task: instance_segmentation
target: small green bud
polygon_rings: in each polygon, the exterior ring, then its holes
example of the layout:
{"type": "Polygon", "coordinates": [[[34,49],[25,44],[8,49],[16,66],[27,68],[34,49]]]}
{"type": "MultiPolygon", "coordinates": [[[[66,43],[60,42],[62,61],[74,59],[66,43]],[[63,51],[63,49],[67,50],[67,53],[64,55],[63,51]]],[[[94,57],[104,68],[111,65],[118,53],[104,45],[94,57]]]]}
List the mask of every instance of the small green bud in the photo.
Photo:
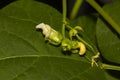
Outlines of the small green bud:
{"type": "Polygon", "coordinates": [[[79,55],[84,55],[86,53],[86,49],[85,45],[81,42],[75,41],[70,40],[66,38],[67,39],[63,39],[61,46],[62,46],[63,51],[71,51],[73,53],[78,53],[79,52],[79,55]],[[78,51],[78,50],[79,50],[80,51],[78,51]]]}
{"type": "Polygon", "coordinates": [[[74,27],[74,28],[69,31],[69,35],[71,40],[72,40],[72,37],[77,35],[79,31],[85,31],[81,28],[83,27],[77,26],[74,27]]]}
{"type": "Polygon", "coordinates": [[[71,41],[69,39],[65,38],[65,40],[64,38],[61,45],[63,50],[63,51],[67,51],[71,50],[71,41]]]}
{"type": "Polygon", "coordinates": [[[73,53],[78,53],[80,51],[78,49],[74,49],[70,51],[73,53]]]}
{"type": "Polygon", "coordinates": [[[78,41],[73,41],[66,38],[64,39],[63,40],[61,45],[64,52],[65,51],[72,51],[72,50],[75,52],[77,51],[75,51],[73,50],[76,50],[78,48],[79,48],[78,44],[79,46],[78,41]]]}

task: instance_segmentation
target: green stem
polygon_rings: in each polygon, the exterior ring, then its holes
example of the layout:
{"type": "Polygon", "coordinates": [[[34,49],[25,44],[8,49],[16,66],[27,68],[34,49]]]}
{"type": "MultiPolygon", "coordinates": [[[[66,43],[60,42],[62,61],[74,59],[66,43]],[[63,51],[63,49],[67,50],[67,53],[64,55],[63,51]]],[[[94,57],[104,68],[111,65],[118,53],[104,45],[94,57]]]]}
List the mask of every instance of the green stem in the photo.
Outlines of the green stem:
{"type": "MultiPolygon", "coordinates": [[[[92,51],[94,51],[92,52],[96,54],[96,52],[92,46],[84,40],[77,34],[76,36],[78,40],[79,40],[89,47],[91,50],[92,51]]],[[[71,26],[67,25],[66,26],[67,28],[71,30],[73,28],[71,26]]]]}
{"type": "Polygon", "coordinates": [[[93,47],[85,41],[77,34],[76,36],[78,39],[79,40],[89,47],[93,52],[93,53],[97,54],[96,53],[93,47]]]}
{"type": "Polygon", "coordinates": [[[67,9],[67,5],[66,0],[62,0],[63,10],[63,19],[62,30],[62,34],[64,39],[65,37],[65,27],[66,23],[65,25],[66,21],[67,9]]]}
{"type": "Polygon", "coordinates": [[[84,1],[82,0],[76,0],[76,1],[72,10],[70,15],[70,19],[74,19],[76,16],[82,3],[84,1]]]}
{"type": "Polygon", "coordinates": [[[102,62],[101,67],[103,69],[104,69],[116,70],[120,71],[120,66],[111,65],[107,64],[103,64],[102,62]]]}
{"type": "Polygon", "coordinates": [[[102,15],[105,20],[109,23],[118,34],[120,34],[120,28],[118,24],[104,11],[99,5],[99,4],[94,1],[96,0],[86,0],[95,10],[96,8],[96,12],[97,10],[101,16],[102,15]]]}

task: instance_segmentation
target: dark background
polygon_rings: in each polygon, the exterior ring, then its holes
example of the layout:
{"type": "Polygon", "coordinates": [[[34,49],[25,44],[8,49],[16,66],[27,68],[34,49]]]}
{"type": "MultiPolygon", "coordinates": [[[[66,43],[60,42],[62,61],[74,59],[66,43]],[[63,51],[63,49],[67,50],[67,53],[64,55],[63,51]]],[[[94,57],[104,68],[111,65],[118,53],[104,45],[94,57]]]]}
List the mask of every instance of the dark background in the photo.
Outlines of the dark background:
{"type": "MultiPolygon", "coordinates": [[[[95,10],[87,3],[86,2],[85,0],[84,0],[82,6],[79,10],[79,12],[77,16],[78,16],[91,13],[95,12],[95,10]]],[[[48,4],[52,6],[62,13],[62,0],[38,0],[36,1],[41,1],[48,4]]],[[[68,17],[69,18],[70,13],[75,1],[76,0],[67,0],[67,5],[68,9],[66,10],[68,10],[67,12],[68,14],[67,13],[68,17]]],[[[103,5],[113,1],[114,0],[96,0],[102,7],[103,5]]]]}
{"type": "MultiPolygon", "coordinates": [[[[50,5],[55,8],[62,13],[62,0],[37,0],[35,1],[39,1],[47,4],[50,5]]],[[[89,4],[84,1],[86,0],[84,0],[82,6],[79,10],[79,12],[77,16],[78,16],[91,13],[95,12],[95,11],[89,4]]],[[[67,5],[68,9],[67,8],[68,12],[67,10],[68,15],[67,13],[68,16],[67,17],[69,18],[70,13],[75,1],[76,0],[67,0],[68,7],[67,5]]],[[[12,2],[16,0],[0,0],[0,8],[2,8],[12,2]]],[[[108,3],[114,0],[96,0],[102,7],[103,5],[108,3]]]]}

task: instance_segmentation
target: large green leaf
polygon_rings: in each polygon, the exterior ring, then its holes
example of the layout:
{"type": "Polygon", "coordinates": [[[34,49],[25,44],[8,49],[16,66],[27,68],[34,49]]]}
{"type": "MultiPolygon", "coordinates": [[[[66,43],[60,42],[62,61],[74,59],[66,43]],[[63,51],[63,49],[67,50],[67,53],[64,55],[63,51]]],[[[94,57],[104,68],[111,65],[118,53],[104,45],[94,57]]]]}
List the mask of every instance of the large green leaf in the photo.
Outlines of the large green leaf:
{"type": "MultiPolygon", "coordinates": [[[[94,47],[96,44],[97,46],[96,41],[96,27],[97,19],[97,15],[93,14],[89,15],[81,16],[76,20],[71,23],[75,26],[76,25],[82,26],[81,27],[84,29],[84,33],[85,37],[88,37],[83,39],[86,41],[94,47]]],[[[115,71],[108,71],[106,70],[102,73],[104,73],[107,80],[118,80],[119,78],[118,74],[119,75],[120,74],[115,71]]],[[[89,55],[93,53],[91,52],[87,54],[89,54],[89,55]]]]}
{"type": "MultiPolygon", "coordinates": [[[[61,27],[61,16],[56,10],[52,11],[53,9],[51,7],[47,10],[46,11],[46,6],[48,9],[48,6],[42,4],[42,3],[27,1],[22,0],[17,2],[16,2],[7,6],[3,9],[1,10],[0,19],[1,19],[0,24],[1,27],[0,32],[1,33],[0,35],[2,38],[1,37],[0,42],[1,52],[3,53],[0,57],[5,56],[10,56],[27,55],[35,55],[42,54],[38,52],[41,52],[45,54],[43,55],[49,55],[49,50],[52,51],[54,51],[55,50],[55,52],[60,54],[60,51],[55,49],[58,49],[53,47],[51,49],[51,46],[47,45],[46,44],[43,37],[40,32],[36,31],[35,26],[40,23],[43,22],[51,25],[52,27],[53,25],[56,26],[61,27]],[[48,50],[43,50],[43,49],[47,49],[48,50]],[[55,17],[52,17],[53,16],[55,17]],[[56,23],[57,22],[59,23],[56,23]],[[13,47],[10,47],[11,46],[13,47]]],[[[54,54],[56,53],[52,53],[50,55],[54,54]]],[[[56,28],[55,26],[54,28],[56,28]]]]}
{"type": "MultiPolygon", "coordinates": [[[[107,25],[103,20],[99,19],[98,18],[97,27],[97,37],[98,43],[101,53],[105,59],[106,59],[111,62],[119,63],[120,65],[120,36],[118,36],[115,32],[111,27],[112,26],[107,25]]],[[[120,17],[120,12],[119,8],[120,10],[120,6],[119,3],[120,5],[120,0],[115,0],[114,2],[108,5],[104,6],[104,9],[113,19],[115,21],[120,25],[120,19],[119,21],[120,17]]]]}
{"type": "Polygon", "coordinates": [[[66,56],[62,54],[61,50],[57,47],[50,45],[44,41],[44,37],[43,36],[40,32],[36,31],[35,26],[40,23],[42,22],[46,23],[50,25],[55,29],[59,31],[61,30],[62,19],[62,15],[57,11],[49,6],[39,2],[31,0],[20,0],[12,3],[0,10],[0,80],[82,80],[107,80],[103,70],[95,67],[91,67],[90,62],[84,59],[84,57],[74,56],[66,56]]]}

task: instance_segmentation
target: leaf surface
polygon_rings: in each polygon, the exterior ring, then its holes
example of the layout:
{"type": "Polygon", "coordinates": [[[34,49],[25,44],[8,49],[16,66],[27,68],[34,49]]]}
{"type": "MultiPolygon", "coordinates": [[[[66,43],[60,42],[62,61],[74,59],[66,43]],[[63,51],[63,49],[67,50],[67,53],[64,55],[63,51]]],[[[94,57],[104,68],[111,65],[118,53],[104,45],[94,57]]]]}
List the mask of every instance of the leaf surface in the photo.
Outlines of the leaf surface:
{"type": "Polygon", "coordinates": [[[62,15],[57,11],[53,8],[45,4],[32,0],[20,0],[12,3],[0,10],[0,80],[82,80],[107,80],[104,74],[101,73],[105,72],[101,69],[97,68],[96,67],[92,68],[89,61],[84,59],[84,57],[79,57],[78,55],[70,56],[66,56],[62,53],[60,48],[58,47],[53,46],[45,42],[44,37],[41,32],[37,31],[36,32],[35,26],[40,23],[43,22],[52,26],[52,28],[57,29],[55,30],[61,31],[62,17],[62,15]]]}
{"type": "MultiPolygon", "coordinates": [[[[112,26],[110,26],[103,21],[104,20],[98,19],[97,26],[97,32],[96,30],[97,34],[97,37],[98,43],[101,53],[105,59],[109,60],[108,61],[120,64],[120,36],[116,34],[116,32],[110,27],[112,26]]],[[[120,0],[115,0],[114,2],[105,6],[104,5],[104,10],[112,17],[115,22],[120,25],[120,20],[119,22],[120,16],[120,12],[119,8],[120,10],[120,6],[119,3],[120,5],[120,0]]]]}

